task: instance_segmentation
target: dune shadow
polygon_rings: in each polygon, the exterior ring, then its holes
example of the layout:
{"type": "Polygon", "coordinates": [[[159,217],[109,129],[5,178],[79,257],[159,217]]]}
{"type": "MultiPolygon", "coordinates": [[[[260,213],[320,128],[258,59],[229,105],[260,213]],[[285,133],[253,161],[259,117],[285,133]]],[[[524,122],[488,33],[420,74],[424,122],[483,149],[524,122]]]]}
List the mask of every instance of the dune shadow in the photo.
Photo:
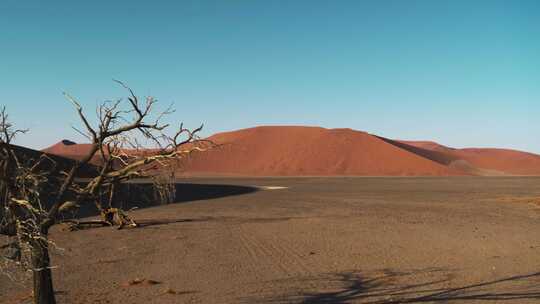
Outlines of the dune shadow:
{"type": "Polygon", "coordinates": [[[447,287],[453,279],[453,273],[440,269],[428,269],[405,272],[397,272],[385,270],[381,274],[370,276],[365,276],[357,272],[347,272],[323,275],[315,278],[305,278],[300,280],[321,286],[330,291],[312,292],[299,291],[286,295],[263,295],[257,299],[251,298],[245,302],[274,303],[332,304],[358,303],[377,304],[416,303],[440,303],[476,301],[514,301],[518,303],[524,300],[540,300],[540,272],[505,277],[452,288],[447,287]],[[432,278],[418,281],[413,278],[427,276],[432,278]]]}
{"type": "MultiPolygon", "coordinates": [[[[163,203],[160,199],[158,194],[152,184],[147,182],[131,182],[122,184],[118,192],[114,207],[118,207],[124,210],[139,209],[161,206],[169,204],[178,204],[204,200],[209,200],[232,196],[237,196],[257,192],[258,188],[254,187],[237,185],[217,184],[175,183],[174,187],[175,197],[173,201],[169,203],[163,203]]],[[[95,216],[99,214],[95,206],[92,202],[84,202],[77,211],[71,214],[65,214],[65,218],[79,218],[95,216]]]]}

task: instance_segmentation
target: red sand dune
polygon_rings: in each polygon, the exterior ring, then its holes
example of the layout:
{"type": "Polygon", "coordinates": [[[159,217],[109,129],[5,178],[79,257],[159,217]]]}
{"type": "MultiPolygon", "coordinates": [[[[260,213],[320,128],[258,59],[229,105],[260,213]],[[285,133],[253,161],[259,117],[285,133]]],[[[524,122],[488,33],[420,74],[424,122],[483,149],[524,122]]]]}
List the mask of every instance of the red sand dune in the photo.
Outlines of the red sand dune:
{"type": "Polygon", "coordinates": [[[62,140],[52,146],[42,150],[43,152],[56,155],[67,157],[73,159],[79,160],[86,156],[88,152],[89,152],[91,148],[91,144],[78,144],[74,142],[67,140],[62,140]]]}
{"type": "Polygon", "coordinates": [[[540,175],[540,155],[531,153],[507,149],[485,148],[470,148],[458,149],[450,148],[434,143],[436,145],[426,146],[424,142],[406,141],[399,141],[420,148],[425,148],[434,151],[442,151],[450,157],[464,161],[481,170],[485,170],[490,171],[494,174],[521,175],[540,175]]]}
{"type": "MultiPolygon", "coordinates": [[[[183,175],[232,175],[255,176],[321,176],[344,175],[385,176],[438,176],[461,175],[540,175],[540,156],[526,152],[498,149],[456,149],[427,141],[397,141],[349,129],[327,129],[316,127],[279,126],[252,128],[216,134],[208,138],[223,145],[212,151],[193,154],[184,164],[183,175]]],[[[86,144],[77,144],[67,141],[62,141],[43,151],[79,160],[90,147],[86,144]]]]}
{"type": "Polygon", "coordinates": [[[412,141],[398,140],[398,142],[421,148],[428,150],[442,152],[446,152],[451,151],[456,149],[452,148],[451,148],[432,141],[412,141]]]}
{"type": "Polygon", "coordinates": [[[300,127],[281,126],[277,127],[258,127],[213,135],[210,139],[225,146],[215,151],[202,153],[193,156],[186,166],[187,173],[255,175],[284,176],[311,175],[368,175],[372,176],[435,175],[456,175],[460,172],[390,144],[375,136],[362,132],[349,129],[327,129],[316,127],[300,127]]]}
{"type": "MultiPolygon", "coordinates": [[[[92,144],[78,144],[69,140],[63,140],[47,148],[42,150],[42,152],[65,157],[76,160],[81,160],[88,155],[92,147],[92,144]]],[[[99,166],[103,163],[98,151],[91,161],[91,164],[99,166]]],[[[149,151],[148,149],[143,151],[149,151]]]]}

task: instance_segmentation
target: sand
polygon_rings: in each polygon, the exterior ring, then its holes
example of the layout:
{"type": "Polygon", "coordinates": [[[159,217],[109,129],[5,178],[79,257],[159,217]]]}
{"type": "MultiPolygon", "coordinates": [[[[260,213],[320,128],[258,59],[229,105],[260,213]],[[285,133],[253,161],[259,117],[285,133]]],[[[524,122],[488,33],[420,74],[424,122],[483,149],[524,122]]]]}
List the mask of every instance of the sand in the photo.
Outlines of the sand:
{"type": "Polygon", "coordinates": [[[313,127],[259,127],[232,132],[222,133],[209,138],[225,146],[213,152],[196,154],[186,166],[186,172],[228,173],[253,176],[304,176],[317,175],[321,176],[340,175],[382,175],[391,176],[414,175],[455,175],[459,172],[430,160],[387,143],[380,139],[367,133],[348,129],[328,129],[313,127]]]}
{"type": "MultiPolygon", "coordinates": [[[[359,131],[348,129],[328,129],[316,127],[272,126],[245,129],[213,135],[208,138],[224,146],[213,151],[195,154],[186,162],[180,174],[191,176],[443,176],[466,175],[494,176],[501,175],[540,175],[540,156],[520,151],[497,149],[455,149],[432,142],[424,141],[396,141],[359,131]]],[[[43,151],[75,159],[81,159],[91,146],[87,144],[77,144],[67,141],[62,141],[43,151]]],[[[99,163],[99,159],[95,158],[94,163],[99,163]]]]}
{"type": "Polygon", "coordinates": [[[76,159],[82,159],[87,153],[91,148],[91,144],[78,144],[74,142],[67,140],[63,140],[41,151],[52,154],[57,155],[68,157],[76,159]]]}
{"type": "MultiPolygon", "coordinates": [[[[181,203],[135,211],[131,214],[143,223],[143,228],[120,230],[103,228],[67,233],[56,227],[51,237],[63,250],[53,255],[55,281],[60,303],[454,303],[537,303],[540,299],[540,210],[538,204],[540,178],[449,177],[445,178],[310,178],[188,179],[191,184],[179,192],[181,203]],[[191,199],[181,199],[189,194],[191,199]]],[[[0,277],[0,303],[12,303],[28,295],[28,289],[0,277]]]]}
{"type": "Polygon", "coordinates": [[[473,166],[480,169],[493,170],[503,174],[524,175],[540,175],[540,155],[519,151],[507,149],[487,148],[471,148],[457,149],[446,147],[436,143],[428,142],[401,141],[401,142],[440,154],[445,155],[447,159],[462,160],[466,161],[473,166]]]}

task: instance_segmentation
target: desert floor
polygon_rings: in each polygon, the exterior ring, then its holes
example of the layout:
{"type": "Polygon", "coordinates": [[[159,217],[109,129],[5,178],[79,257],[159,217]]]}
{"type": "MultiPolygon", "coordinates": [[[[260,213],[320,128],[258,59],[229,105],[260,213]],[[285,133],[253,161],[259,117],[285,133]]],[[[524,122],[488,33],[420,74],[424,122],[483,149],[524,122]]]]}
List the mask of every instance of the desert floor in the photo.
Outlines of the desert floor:
{"type": "MultiPolygon", "coordinates": [[[[180,187],[179,203],[137,210],[130,214],[143,224],[141,228],[120,230],[100,228],[71,232],[63,231],[61,225],[54,229],[51,237],[62,250],[56,250],[53,259],[55,280],[59,303],[463,303],[539,303],[540,296],[540,178],[491,178],[469,177],[435,178],[205,178],[180,180],[191,184],[180,187]]],[[[19,303],[29,296],[29,288],[1,276],[0,281],[0,303],[19,303]]]]}

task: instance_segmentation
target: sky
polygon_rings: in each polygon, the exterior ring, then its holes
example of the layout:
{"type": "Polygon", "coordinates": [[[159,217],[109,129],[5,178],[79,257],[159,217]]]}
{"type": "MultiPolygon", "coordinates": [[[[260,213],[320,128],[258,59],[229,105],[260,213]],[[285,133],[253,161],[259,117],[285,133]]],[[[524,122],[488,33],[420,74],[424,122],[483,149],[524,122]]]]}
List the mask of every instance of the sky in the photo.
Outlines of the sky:
{"type": "Polygon", "coordinates": [[[172,102],[177,110],[169,119],[172,123],[184,122],[189,128],[205,123],[204,135],[261,125],[309,125],[330,128],[351,128],[391,138],[435,141],[453,147],[501,147],[540,153],[540,1],[458,1],[325,1],[231,0],[209,1],[39,1],[1,0],[0,5],[0,105],[5,105],[17,126],[30,129],[29,133],[18,138],[16,143],[34,148],[44,148],[62,139],[85,142],[70,126],[80,125],[75,111],[61,93],[67,92],[77,98],[89,114],[94,114],[96,105],[103,100],[124,97],[127,93],[111,79],[123,80],[140,96],[155,95],[164,108],[172,102]]]}

